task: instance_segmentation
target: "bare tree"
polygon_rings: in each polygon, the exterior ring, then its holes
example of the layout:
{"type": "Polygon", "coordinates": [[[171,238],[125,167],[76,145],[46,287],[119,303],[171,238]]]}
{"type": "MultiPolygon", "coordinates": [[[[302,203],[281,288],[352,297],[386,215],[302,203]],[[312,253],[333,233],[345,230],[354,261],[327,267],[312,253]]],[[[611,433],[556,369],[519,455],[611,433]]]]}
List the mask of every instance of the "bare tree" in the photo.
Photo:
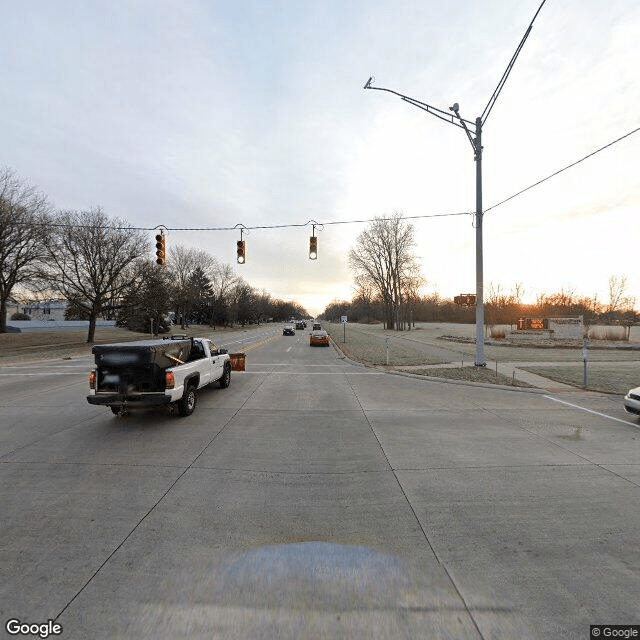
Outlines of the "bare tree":
{"type": "Polygon", "coordinates": [[[608,282],[609,288],[609,304],[607,310],[608,313],[613,313],[629,309],[632,309],[635,303],[635,298],[626,295],[628,288],[628,279],[626,275],[614,276],[616,275],[611,275],[608,282]]]}
{"type": "Polygon", "coordinates": [[[418,278],[422,279],[417,260],[412,252],[415,245],[413,225],[407,224],[399,213],[395,213],[389,218],[377,218],[357,237],[356,246],[348,253],[349,265],[355,273],[357,282],[368,282],[373,286],[381,299],[385,309],[386,328],[400,328],[399,315],[407,291],[418,278]]]}
{"type": "Polygon", "coordinates": [[[99,207],[86,211],[65,211],[60,213],[53,228],[51,236],[46,243],[47,253],[47,262],[43,275],[48,279],[51,288],[58,291],[68,300],[86,312],[89,318],[88,343],[94,342],[96,321],[102,311],[107,300],[120,298],[131,286],[137,272],[137,263],[150,249],[149,239],[122,220],[109,218],[99,207]]]}
{"type": "Polygon", "coordinates": [[[38,271],[37,265],[46,255],[44,240],[48,231],[49,206],[46,197],[19,179],[11,169],[1,169],[0,174],[0,333],[6,332],[6,305],[15,286],[26,286],[33,283],[38,271]]]}
{"type": "Polygon", "coordinates": [[[190,311],[196,300],[198,292],[194,290],[191,279],[194,272],[198,269],[211,280],[213,274],[218,266],[215,258],[205,251],[186,247],[179,244],[169,249],[168,268],[172,276],[173,286],[173,300],[177,315],[181,318],[181,327],[185,328],[190,311]]]}
{"type": "Polygon", "coordinates": [[[523,299],[525,291],[524,287],[522,283],[515,283],[511,291],[511,303],[518,306],[522,305],[523,299]]]}
{"type": "Polygon", "coordinates": [[[212,273],[210,274],[213,293],[212,310],[210,324],[214,325],[229,319],[229,298],[234,287],[239,279],[230,264],[225,263],[216,263],[212,273]]]}

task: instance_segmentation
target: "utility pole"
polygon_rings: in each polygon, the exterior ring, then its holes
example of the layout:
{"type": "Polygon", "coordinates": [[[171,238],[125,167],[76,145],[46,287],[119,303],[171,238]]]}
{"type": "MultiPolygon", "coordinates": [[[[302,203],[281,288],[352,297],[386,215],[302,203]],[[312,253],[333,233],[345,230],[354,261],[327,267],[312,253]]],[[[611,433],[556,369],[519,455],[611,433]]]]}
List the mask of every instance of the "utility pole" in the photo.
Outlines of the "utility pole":
{"type": "Polygon", "coordinates": [[[542,0],[531,22],[519,44],[481,116],[477,117],[474,122],[465,119],[460,116],[458,102],[448,109],[454,113],[455,117],[447,112],[393,90],[372,85],[374,78],[370,77],[363,88],[384,91],[399,96],[402,100],[419,108],[444,121],[464,129],[474,151],[474,160],[476,164],[476,203],[475,218],[476,240],[476,351],[475,366],[482,367],[486,366],[484,354],[484,313],[483,290],[483,239],[482,235],[483,219],[482,196],[482,128],[488,117],[500,93],[531,30],[535,19],[547,0],[542,0]],[[469,126],[475,126],[474,136],[470,131],[469,126]]]}
{"type": "Polygon", "coordinates": [[[482,235],[483,221],[482,194],[482,119],[476,118],[475,142],[474,146],[476,167],[476,211],[475,215],[476,237],[476,353],[475,366],[486,367],[486,362],[484,355],[484,319],[483,282],[483,239],[482,235]]]}

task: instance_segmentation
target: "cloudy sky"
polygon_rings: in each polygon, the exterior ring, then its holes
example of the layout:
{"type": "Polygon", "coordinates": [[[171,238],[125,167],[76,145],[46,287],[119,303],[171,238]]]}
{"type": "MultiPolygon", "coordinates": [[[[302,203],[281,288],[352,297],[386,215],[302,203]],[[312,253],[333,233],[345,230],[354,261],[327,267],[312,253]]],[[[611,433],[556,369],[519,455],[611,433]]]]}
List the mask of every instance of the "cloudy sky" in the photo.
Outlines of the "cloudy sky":
{"type": "MultiPolygon", "coordinates": [[[[138,227],[194,228],[298,224],[369,219],[398,211],[409,217],[472,211],[475,207],[475,169],[472,150],[464,132],[384,92],[362,90],[367,79],[445,110],[458,101],[462,117],[472,121],[481,114],[541,0],[461,0],[455,3],[426,0],[235,0],[0,0],[0,53],[3,69],[0,85],[0,163],[46,192],[58,208],[83,209],[98,205],[138,227]]],[[[547,0],[507,83],[483,130],[484,204],[486,208],[640,126],[640,6],[636,0],[547,0]]],[[[609,275],[628,275],[632,294],[640,303],[640,207],[639,132],[561,175],[484,215],[485,286],[523,284],[527,298],[562,288],[606,300],[609,275]]],[[[350,299],[352,290],[346,255],[364,224],[325,225],[318,233],[319,260],[307,260],[310,227],[252,231],[247,236],[247,264],[236,267],[249,283],[278,297],[297,300],[316,314],[332,299],[350,299]]],[[[470,215],[413,220],[427,288],[446,296],[475,291],[475,233],[470,215]]],[[[206,249],[221,261],[235,264],[236,231],[169,231],[167,242],[206,249]]]]}

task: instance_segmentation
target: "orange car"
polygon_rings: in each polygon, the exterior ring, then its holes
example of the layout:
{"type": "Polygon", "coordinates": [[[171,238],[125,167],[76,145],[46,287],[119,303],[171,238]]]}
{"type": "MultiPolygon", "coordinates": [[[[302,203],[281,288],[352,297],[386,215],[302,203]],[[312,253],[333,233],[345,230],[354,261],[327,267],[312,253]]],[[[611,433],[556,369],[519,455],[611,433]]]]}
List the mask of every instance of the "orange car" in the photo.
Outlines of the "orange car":
{"type": "Polygon", "coordinates": [[[326,331],[319,329],[311,332],[310,337],[310,346],[329,346],[329,337],[326,331]]]}

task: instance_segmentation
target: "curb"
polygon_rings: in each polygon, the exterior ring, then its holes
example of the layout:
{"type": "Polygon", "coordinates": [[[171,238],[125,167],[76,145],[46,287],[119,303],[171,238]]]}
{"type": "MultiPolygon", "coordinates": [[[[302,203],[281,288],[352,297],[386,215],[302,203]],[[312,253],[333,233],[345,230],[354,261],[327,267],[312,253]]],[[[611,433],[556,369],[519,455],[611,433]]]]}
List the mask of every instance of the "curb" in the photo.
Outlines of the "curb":
{"type": "Polygon", "coordinates": [[[460,380],[437,377],[419,375],[401,371],[390,371],[382,370],[389,374],[413,378],[438,383],[477,387],[502,390],[514,392],[521,392],[537,394],[547,394],[551,392],[546,389],[509,386],[489,383],[460,380]]]}
{"type": "Polygon", "coordinates": [[[332,337],[329,334],[330,342],[331,344],[339,356],[339,359],[343,360],[352,365],[362,368],[374,368],[353,360],[344,354],[332,337]]]}
{"type": "Polygon", "coordinates": [[[548,394],[550,390],[538,388],[527,388],[477,382],[418,375],[407,372],[383,369],[377,366],[372,366],[357,362],[352,360],[344,354],[330,335],[330,341],[333,347],[343,360],[355,366],[380,371],[388,374],[402,376],[434,383],[449,384],[477,387],[492,389],[539,394],[548,394]]]}

